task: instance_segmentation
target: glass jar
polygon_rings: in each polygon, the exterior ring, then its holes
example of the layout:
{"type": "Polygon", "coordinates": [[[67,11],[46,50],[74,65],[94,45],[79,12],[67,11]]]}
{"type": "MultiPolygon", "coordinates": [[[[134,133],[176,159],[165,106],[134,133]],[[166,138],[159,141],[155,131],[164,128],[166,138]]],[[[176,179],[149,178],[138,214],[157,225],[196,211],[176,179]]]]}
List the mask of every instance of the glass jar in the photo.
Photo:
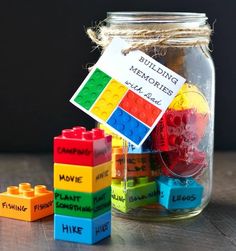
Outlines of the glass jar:
{"type": "Polygon", "coordinates": [[[138,48],[150,56],[186,79],[186,83],[182,87],[151,134],[140,148],[135,147],[110,131],[102,125],[98,125],[113,135],[112,174],[112,204],[115,215],[134,219],[155,220],[165,220],[189,218],[199,214],[209,202],[212,186],[213,131],[214,125],[214,89],[215,81],[214,66],[208,49],[208,45],[211,31],[207,23],[206,14],[198,13],[127,12],[109,12],[106,21],[106,25],[97,36],[105,47],[113,37],[118,36],[126,40],[130,45],[131,50],[138,48]]]}

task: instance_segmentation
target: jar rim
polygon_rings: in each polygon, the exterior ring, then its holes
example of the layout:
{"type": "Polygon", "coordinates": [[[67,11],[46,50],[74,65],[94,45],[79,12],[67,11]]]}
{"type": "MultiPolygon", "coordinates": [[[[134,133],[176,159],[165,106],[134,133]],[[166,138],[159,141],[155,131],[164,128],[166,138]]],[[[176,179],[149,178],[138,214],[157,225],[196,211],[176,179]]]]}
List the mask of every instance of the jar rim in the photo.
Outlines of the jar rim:
{"type": "Polygon", "coordinates": [[[110,24],[125,23],[133,24],[142,23],[177,23],[192,22],[196,23],[205,24],[208,18],[207,17],[205,13],[182,12],[152,12],[140,11],[142,12],[136,11],[132,11],[134,12],[107,12],[107,17],[106,21],[110,24]]]}

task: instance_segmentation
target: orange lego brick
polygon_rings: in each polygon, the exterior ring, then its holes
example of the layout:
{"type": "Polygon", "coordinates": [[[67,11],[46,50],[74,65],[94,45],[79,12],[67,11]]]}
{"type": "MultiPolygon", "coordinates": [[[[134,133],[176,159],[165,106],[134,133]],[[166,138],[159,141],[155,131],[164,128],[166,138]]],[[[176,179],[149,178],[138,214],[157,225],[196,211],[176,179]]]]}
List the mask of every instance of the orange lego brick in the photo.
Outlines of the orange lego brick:
{"type": "Polygon", "coordinates": [[[53,214],[53,192],[48,190],[47,190],[46,186],[42,185],[36,185],[33,189],[30,183],[20,183],[19,186],[11,186],[7,187],[7,191],[0,194],[0,216],[27,221],[34,221],[47,216],[53,214]]]}
{"type": "MultiPolygon", "coordinates": [[[[144,176],[155,177],[160,175],[160,172],[161,162],[159,153],[128,153],[126,157],[127,157],[127,177],[139,177],[144,176]]],[[[124,178],[125,166],[125,156],[123,150],[125,150],[121,147],[113,147],[112,150],[112,178],[124,178]]]]}
{"type": "MultiPolygon", "coordinates": [[[[127,173],[128,177],[150,176],[151,172],[150,171],[149,154],[127,154],[127,173]]],[[[125,156],[123,152],[123,148],[122,147],[112,148],[112,177],[115,178],[122,178],[124,177],[125,167],[124,169],[125,156]]]]}

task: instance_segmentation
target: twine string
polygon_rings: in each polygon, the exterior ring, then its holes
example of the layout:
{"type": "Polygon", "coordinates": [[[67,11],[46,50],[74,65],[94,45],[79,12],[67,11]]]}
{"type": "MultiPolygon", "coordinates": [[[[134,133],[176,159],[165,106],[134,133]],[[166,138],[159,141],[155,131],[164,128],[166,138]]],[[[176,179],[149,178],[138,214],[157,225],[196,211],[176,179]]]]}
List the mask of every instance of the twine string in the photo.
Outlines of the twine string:
{"type": "Polygon", "coordinates": [[[212,31],[209,25],[204,25],[203,27],[195,28],[180,28],[162,29],[158,29],[154,26],[150,29],[126,29],[128,28],[122,29],[119,26],[115,27],[98,26],[96,27],[87,29],[87,33],[91,40],[99,47],[103,49],[107,47],[111,41],[113,37],[118,36],[126,39],[130,41],[130,46],[122,51],[125,55],[131,51],[139,49],[140,50],[147,49],[151,47],[167,48],[168,47],[194,47],[198,46],[202,47],[203,45],[207,46],[208,51],[209,50],[208,46],[210,38],[212,31]]]}

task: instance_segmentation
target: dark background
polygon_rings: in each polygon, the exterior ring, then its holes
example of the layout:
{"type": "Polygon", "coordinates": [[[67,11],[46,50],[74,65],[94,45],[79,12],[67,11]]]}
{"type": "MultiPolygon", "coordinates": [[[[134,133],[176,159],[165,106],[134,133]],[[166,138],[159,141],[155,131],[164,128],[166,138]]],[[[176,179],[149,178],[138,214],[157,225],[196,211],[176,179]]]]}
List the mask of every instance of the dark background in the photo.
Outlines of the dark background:
{"type": "Polygon", "coordinates": [[[58,135],[62,129],[71,127],[75,125],[83,125],[89,128],[94,126],[94,121],[69,102],[69,100],[87,74],[86,65],[96,62],[99,55],[98,51],[92,52],[92,45],[85,33],[85,28],[94,25],[95,21],[104,20],[107,11],[172,11],[205,12],[209,18],[210,25],[216,20],[215,29],[212,42],[213,56],[216,68],[216,109],[215,132],[215,149],[220,150],[236,150],[236,141],[235,94],[236,90],[235,79],[235,19],[236,1],[230,0],[221,1],[211,0],[189,0],[177,1],[165,0],[159,1],[155,0],[117,1],[106,0],[92,1],[71,0],[59,1],[49,0],[45,1],[1,0],[0,5],[0,82],[1,86],[0,97],[1,116],[0,131],[0,151],[18,151],[22,152],[47,151],[51,150],[53,136],[58,135]]]}

